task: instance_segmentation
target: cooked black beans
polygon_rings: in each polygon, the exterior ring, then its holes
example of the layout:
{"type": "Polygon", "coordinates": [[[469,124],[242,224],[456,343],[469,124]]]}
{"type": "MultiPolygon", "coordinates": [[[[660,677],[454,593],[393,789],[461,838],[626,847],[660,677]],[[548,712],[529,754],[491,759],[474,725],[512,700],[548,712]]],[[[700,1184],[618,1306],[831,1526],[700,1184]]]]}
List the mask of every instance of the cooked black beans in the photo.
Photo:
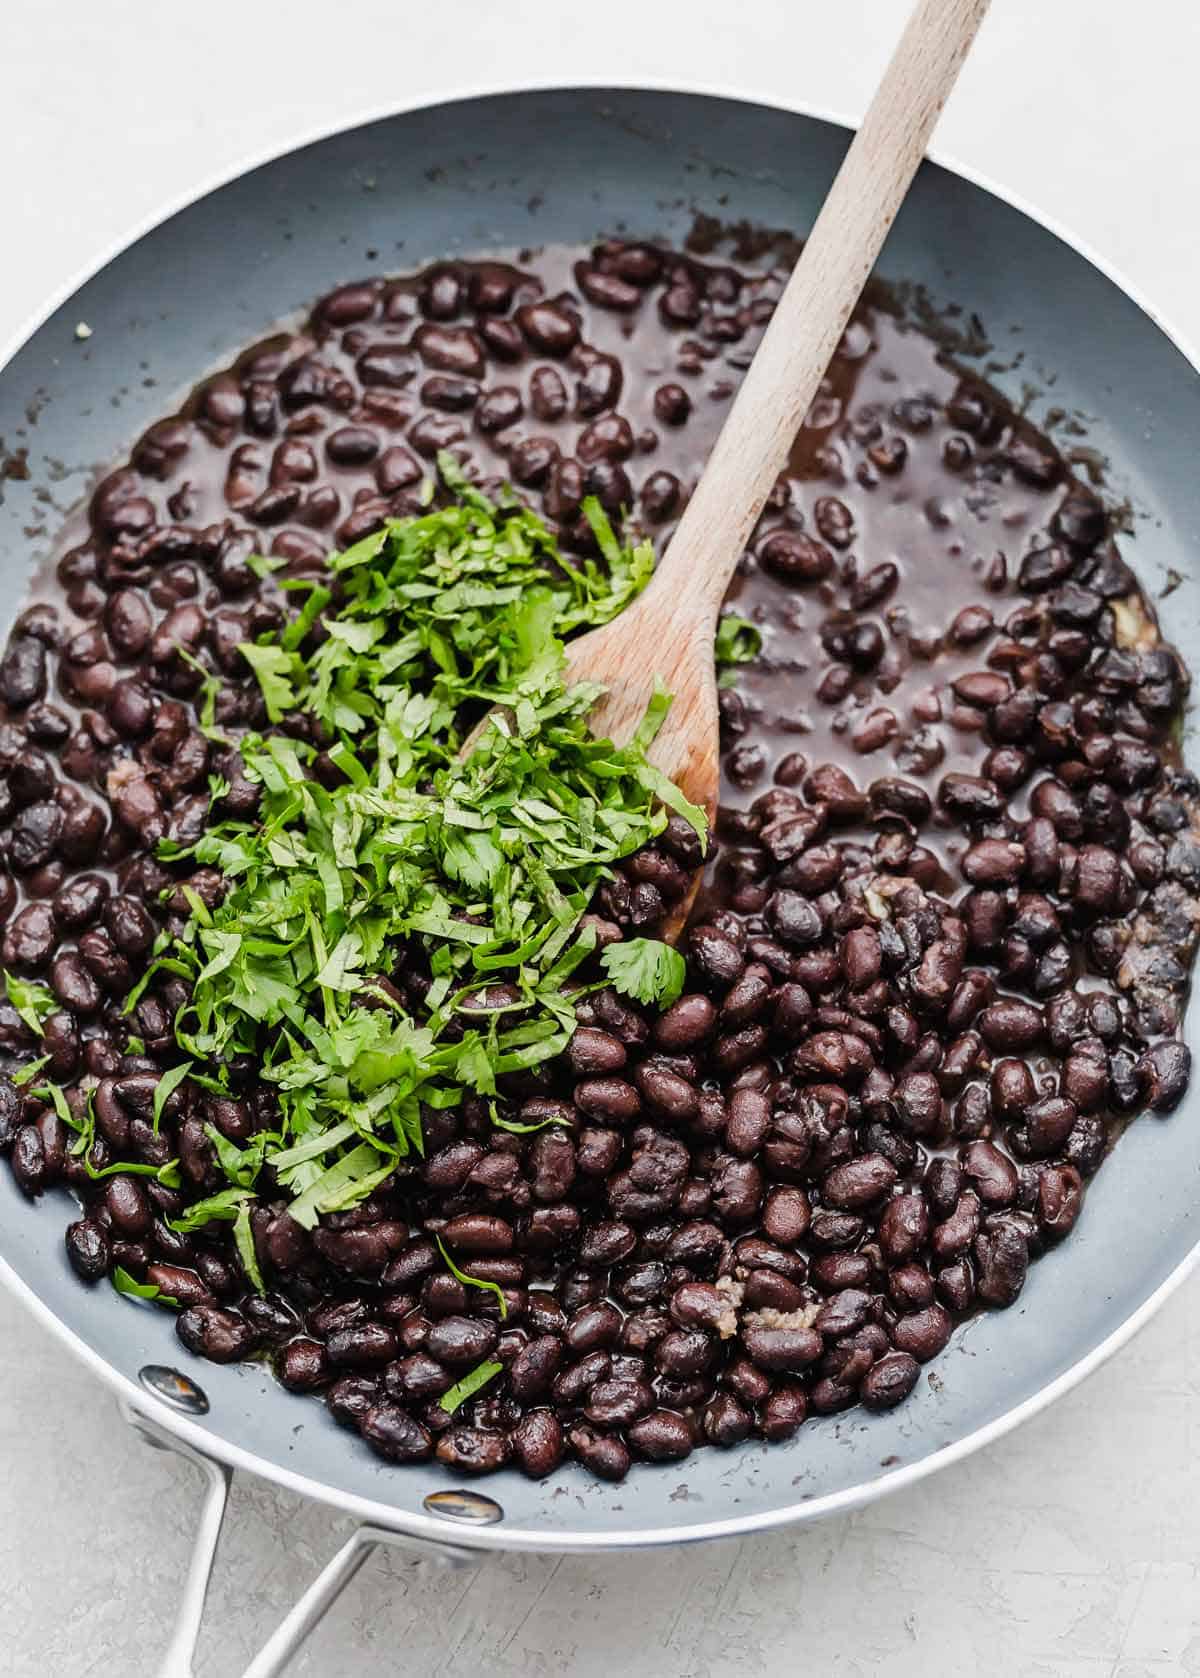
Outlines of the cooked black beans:
{"type": "MultiPolygon", "coordinates": [[[[41,1047],[11,1004],[0,1005],[0,1050],[16,1061],[44,1051],[56,1080],[95,1079],[93,1167],[180,1164],[181,1191],[127,1168],[90,1178],[56,1110],[0,1079],[0,1150],[27,1196],[66,1181],[84,1202],[66,1235],[69,1262],[89,1282],[122,1265],[178,1301],[183,1344],[219,1361],[267,1349],[284,1386],[316,1393],[383,1458],[483,1474],[511,1462],[540,1479],[569,1457],[616,1481],[634,1460],[679,1461],[698,1445],[791,1438],[809,1417],[899,1404],[963,1314],[1016,1301],[1033,1257],[1069,1232],[1124,1115],[1177,1107],[1191,1071],[1177,1028],[1194,938],[1191,899],[1200,887],[1196,785],[1176,765],[1168,734],[1185,682],[1168,648],[1124,646],[1113,605],[1135,591],[1095,496],[1072,483],[1054,449],[974,383],[956,388],[930,352],[927,390],[896,391],[869,350],[843,391],[835,361],[827,447],[776,487],[741,568],[739,609],[770,631],[751,683],[732,669],[719,705],[726,793],[702,897],[685,939],[686,990],[662,1015],[606,989],[586,992],[563,1059],[501,1086],[498,1103],[527,1131],[496,1130],[485,1102],[427,1115],[425,1157],[362,1204],[304,1231],[265,1193],[252,1232],[269,1295],[252,1292],[225,1225],[179,1235],[168,1220],[220,1184],[213,1134],[243,1148],[272,1118],[252,1064],[239,1069],[238,1099],[217,1102],[186,1081],[153,1116],[186,984],[160,975],[127,1018],[119,1010],[166,928],[225,889],[216,871],[156,859],[158,840],[200,836],[213,773],[230,787],[216,811],[253,818],[259,792],[199,724],[197,659],[221,677],[216,722],[229,733],[265,722],[239,643],[283,621],[278,592],[245,562],[264,547],[308,576],[328,551],[412,509],[435,451],[450,446],[477,481],[508,479],[557,526],[564,546],[595,558],[585,495],[667,537],[713,439],[723,405],[774,307],[775,279],[613,240],[571,258],[571,292],[501,263],[442,262],[414,280],[344,285],[317,305],[303,338],[258,346],[142,439],[92,498],[89,539],[60,562],[66,605],[27,610],[0,660],[0,960],[54,995],[41,1047]],[[969,521],[999,483],[1028,539],[973,571],[941,560],[940,544],[986,538],[969,521]],[[920,524],[921,579],[896,543],[874,553],[866,509],[882,482],[920,524]],[[442,1402],[466,1373],[494,1361],[498,1370],[451,1415],[442,1402]]],[[[674,814],[656,843],[622,864],[591,906],[598,946],[652,932],[702,862],[694,831],[674,814]]],[[[400,994],[417,998],[423,977],[406,952],[400,994]]]]}

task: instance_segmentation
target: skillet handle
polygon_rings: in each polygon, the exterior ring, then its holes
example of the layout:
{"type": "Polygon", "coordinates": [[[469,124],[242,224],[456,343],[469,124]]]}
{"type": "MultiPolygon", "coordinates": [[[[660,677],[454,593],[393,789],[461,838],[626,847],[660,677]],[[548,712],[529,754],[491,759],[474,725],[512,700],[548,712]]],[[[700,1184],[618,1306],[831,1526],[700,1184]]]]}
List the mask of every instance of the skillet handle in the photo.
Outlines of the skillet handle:
{"type": "Polygon", "coordinates": [[[195,1653],[202,1622],[204,1607],[232,1480],[232,1470],[172,1435],[158,1423],[124,1402],[120,1407],[125,1420],[143,1440],[154,1449],[169,1450],[197,1466],[204,1474],[207,1484],[191,1556],[171,1638],[157,1671],[156,1678],[193,1678],[195,1653]]]}
{"type": "MultiPolygon", "coordinates": [[[[379,1527],[360,1525],[298,1600],[244,1672],[243,1678],[279,1678],[308,1635],[314,1630],[377,1546],[384,1545],[408,1551],[416,1561],[457,1569],[479,1566],[481,1554],[452,1544],[415,1540],[379,1527]]],[[[172,1451],[198,1467],[206,1478],[207,1484],[195,1541],[171,1638],[157,1671],[156,1678],[194,1678],[194,1662],[206,1598],[232,1480],[232,1470],[174,1436],[166,1427],[132,1407],[121,1405],[126,1420],[150,1447],[172,1451]]]]}
{"type": "Polygon", "coordinates": [[[377,1545],[387,1545],[410,1552],[416,1561],[457,1569],[479,1567],[480,1555],[455,1546],[428,1544],[365,1524],[357,1528],[296,1603],[255,1658],[246,1667],[242,1678],[278,1678],[313,1629],[318,1625],[377,1545]]]}

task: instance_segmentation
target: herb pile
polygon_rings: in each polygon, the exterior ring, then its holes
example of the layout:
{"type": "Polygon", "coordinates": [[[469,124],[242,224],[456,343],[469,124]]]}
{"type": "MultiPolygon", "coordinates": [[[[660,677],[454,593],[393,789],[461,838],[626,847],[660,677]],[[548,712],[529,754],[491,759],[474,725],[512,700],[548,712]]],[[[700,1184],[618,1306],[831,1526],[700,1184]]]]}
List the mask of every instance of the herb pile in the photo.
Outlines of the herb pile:
{"type": "MultiPolygon", "coordinates": [[[[494,505],[441,462],[451,504],[395,522],[332,559],[328,581],[280,583],[307,596],[284,631],[241,649],[257,676],[273,731],[239,740],[246,776],[262,788],[257,821],[222,821],[189,848],[165,841],[159,855],[219,870],[227,893],[214,909],[185,887],[193,913],[179,939],[161,942],[128,1007],[164,968],[188,981],[192,998],[176,1019],[176,1040],[187,1058],[161,1080],[163,1102],[184,1078],[210,1093],[229,1093],[228,1061],[248,1053],[277,1098],[277,1121],[242,1148],[207,1129],[228,1187],[188,1208],[177,1229],[231,1220],[250,1280],[261,1287],[248,1222],[258,1192],[290,1194],[290,1215],[305,1227],[370,1195],[422,1141],[421,1109],[454,1106],[468,1091],[491,1100],[494,1122],[507,1127],[498,1079],[559,1055],[576,1025],[569,981],[594,950],[595,933],[585,920],[594,885],[680,813],[704,839],[704,817],[645,758],[671,700],[657,692],[633,740],[622,748],[589,735],[586,719],[600,689],[565,685],[563,637],[613,618],[648,582],[654,562],[650,545],[622,546],[596,502],[584,506],[606,565],[567,562],[541,520],[509,497],[494,505]],[[323,749],[287,731],[296,713],[307,718],[323,749]],[[472,728],[497,705],[467,761],[457,757],[472,728]],[[393,977],[419,971],[420,1007],[393,977]]],[[[606,981],[647,1003],[669,1004],[683,987],[683,958],[656,940],[631,939],[601,956],[606,981]]],[[[758,632],[726,620],[725,659],[752,657],[758,632]]],[[[201,718],[213,733],[211,688],[201,718]]]]}

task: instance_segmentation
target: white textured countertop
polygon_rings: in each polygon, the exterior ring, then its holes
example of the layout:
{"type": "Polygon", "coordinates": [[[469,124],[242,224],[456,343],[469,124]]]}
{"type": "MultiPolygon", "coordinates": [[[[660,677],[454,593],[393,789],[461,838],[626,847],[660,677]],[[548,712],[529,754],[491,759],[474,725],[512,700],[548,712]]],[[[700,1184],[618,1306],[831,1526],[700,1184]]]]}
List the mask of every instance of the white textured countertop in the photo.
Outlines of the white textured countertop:
{"type": "MultiPolygon", "coordinates": [[[[418,1579],[399,1559],[371,1561],[294,1667],[309,1678],[500,1674],[700,1678],[781,1673],[1159,1678],[1200,1674],[1200,1281],[1193,1280],[1119,1359],[1048,1414],[968,1463],[852,1517],[793,1534],[669,1553],[594,1559],[497,1558],[476,1575],[418,1579]]],[[[59,0],[8,8],[0,42],[0,131],[4,208],[0,344],[69,279],[170,202],[274,148],[422,96],[532,81],[656,81],[742,92],[858,117],[908,6],[895,0],[841,0],[829,9],[783,0],[733,7],[706,0],[608,0],[594,7],[456,0],[431,8],[380,0],[207,1],[194,7],[145,5],[145,0],[59,0]]],[[[940,155],[985,175],[1085,240],[1192,342],[1200,341],[1200,159],[1195,114],[1200,9],[1174,0],[998,0],[938,135],[940,155]]],[[[108,1396],[9,1300],[0,1299],[0,1675],[46,1678],[152,1674],[178,1592],[200,1489],[193,1469],[141,1447],[118,1423],[108,1396]]],[[[345,1532],[345,1524],[261,1483],[236,1488],[198,1672],[204,1678],[235,1675],[345,1532]]]]}

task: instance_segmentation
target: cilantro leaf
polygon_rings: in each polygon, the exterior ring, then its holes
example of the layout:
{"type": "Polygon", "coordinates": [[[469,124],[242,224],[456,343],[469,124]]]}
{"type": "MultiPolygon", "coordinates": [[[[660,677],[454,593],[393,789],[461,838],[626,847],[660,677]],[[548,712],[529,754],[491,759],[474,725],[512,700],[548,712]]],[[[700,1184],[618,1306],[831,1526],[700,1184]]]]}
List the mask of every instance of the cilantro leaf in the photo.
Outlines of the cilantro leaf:
{"type": "Polygon", "coordinates": [[[192,1204],[179,1218],[167,1220],[170,1228],[178,1233],[190,1233],[212,1221],[235,1221],[242,1203],[254,1198],[252,1191],[241,1188],[230,1188],[192,1204]]]}
{"type": "Polygon", "coordinates": [[[494,1293],[497,1299],[501,1321],[507,1318],[507,1302],[502,1288],[494,1281],[477,1278],[461,1270],[450,1256],[440,1236],[435,1238],[442,1257],[448,1268],[456,1279],[466,1285],[486,1290],[494,1293]]]}
{"type": "Polygon", "coordinates": [[[261,580],[265,580],[274,572],[285,568],[288,562],[283,556],[266,556],[254,553],[246,556],[246,563],[249,569],[261,580]]]}
{"type": "Polygon", "coordinates": [[[293,663],[293,656],[281,647],[241,642],[239,649],[246,661],[251,667],[259,683],[269,719],[273,722],[280,721],[284,713],[293,707],[296,701],[296,695],[290,679],[293,663]]]}
{"type": "Polygon", "coordinates": [[[504,1367],[498,1360],[486,1359],[476,1366],[446,1392],[439,1400],[439,1407],[448,1414],[452,1414],[500,1373],[504,1367]]]}
{"type": "Polygon", "coordinates": [[[179,1310],[180,1303],[177,1299],[162,1292],[157,1285],[150,1283],[141,1283],[120,1265],[116,1265],[111,1274],[112,1285],[117,1293],[122,1295],[140,1300],[149,1301],[179,1310]]]}
{"type": "Polygon", "coordinates": [[[761,652],[763,641],[761,630],[749,620],[734,613],[728,613],[719,617],[714,646],[715,665],[720,668],[753,661],[761,652]]]}
{"type": "Polygon", "coordinates": [[[163,1111],[167,1101],[173,1092],[192,1070],[191,1062],[186,1061],[165,1072],[159,1080],[154,1092],[152,1113],[153,1117],[153,1132],[158,1134],[163,1111]]]}
{"type": "Polygon", "coordinates": [[[42,1021],[58,1008],[59,1004],[48,988],[33,981],[24,980],[4,970],[0,970],[8,999],[20,1017],[33,1033],[40,1038],[44,1034],[42,1021]]]}
{"type": "Polygon", "coordinates": [[[636,938],[609,945],[601,955],[601,963],[615,989],[645,1004],[657,1004],[663,1008],[669,1007],[681,995],[686,976],[684,958],[670,946],[657,940],[636,938]]]}
{"type": "Polygon", "coordinates": [[[12,1075],[12,1081],[19,1089],[32,1082],[50,1061],[52,1057],[46,1054],[26,1063],[12,1075]]]}
{"type": "Polygon", "coordinates": [[[250,1222],[250,1205],[248,1201],[243,1201],[238,1208],[234,1225],[234,1239],[241,1263],[246,1275],[259,1294],[265,1293],[266,1289],[257,1258],[250,1222]]]}

